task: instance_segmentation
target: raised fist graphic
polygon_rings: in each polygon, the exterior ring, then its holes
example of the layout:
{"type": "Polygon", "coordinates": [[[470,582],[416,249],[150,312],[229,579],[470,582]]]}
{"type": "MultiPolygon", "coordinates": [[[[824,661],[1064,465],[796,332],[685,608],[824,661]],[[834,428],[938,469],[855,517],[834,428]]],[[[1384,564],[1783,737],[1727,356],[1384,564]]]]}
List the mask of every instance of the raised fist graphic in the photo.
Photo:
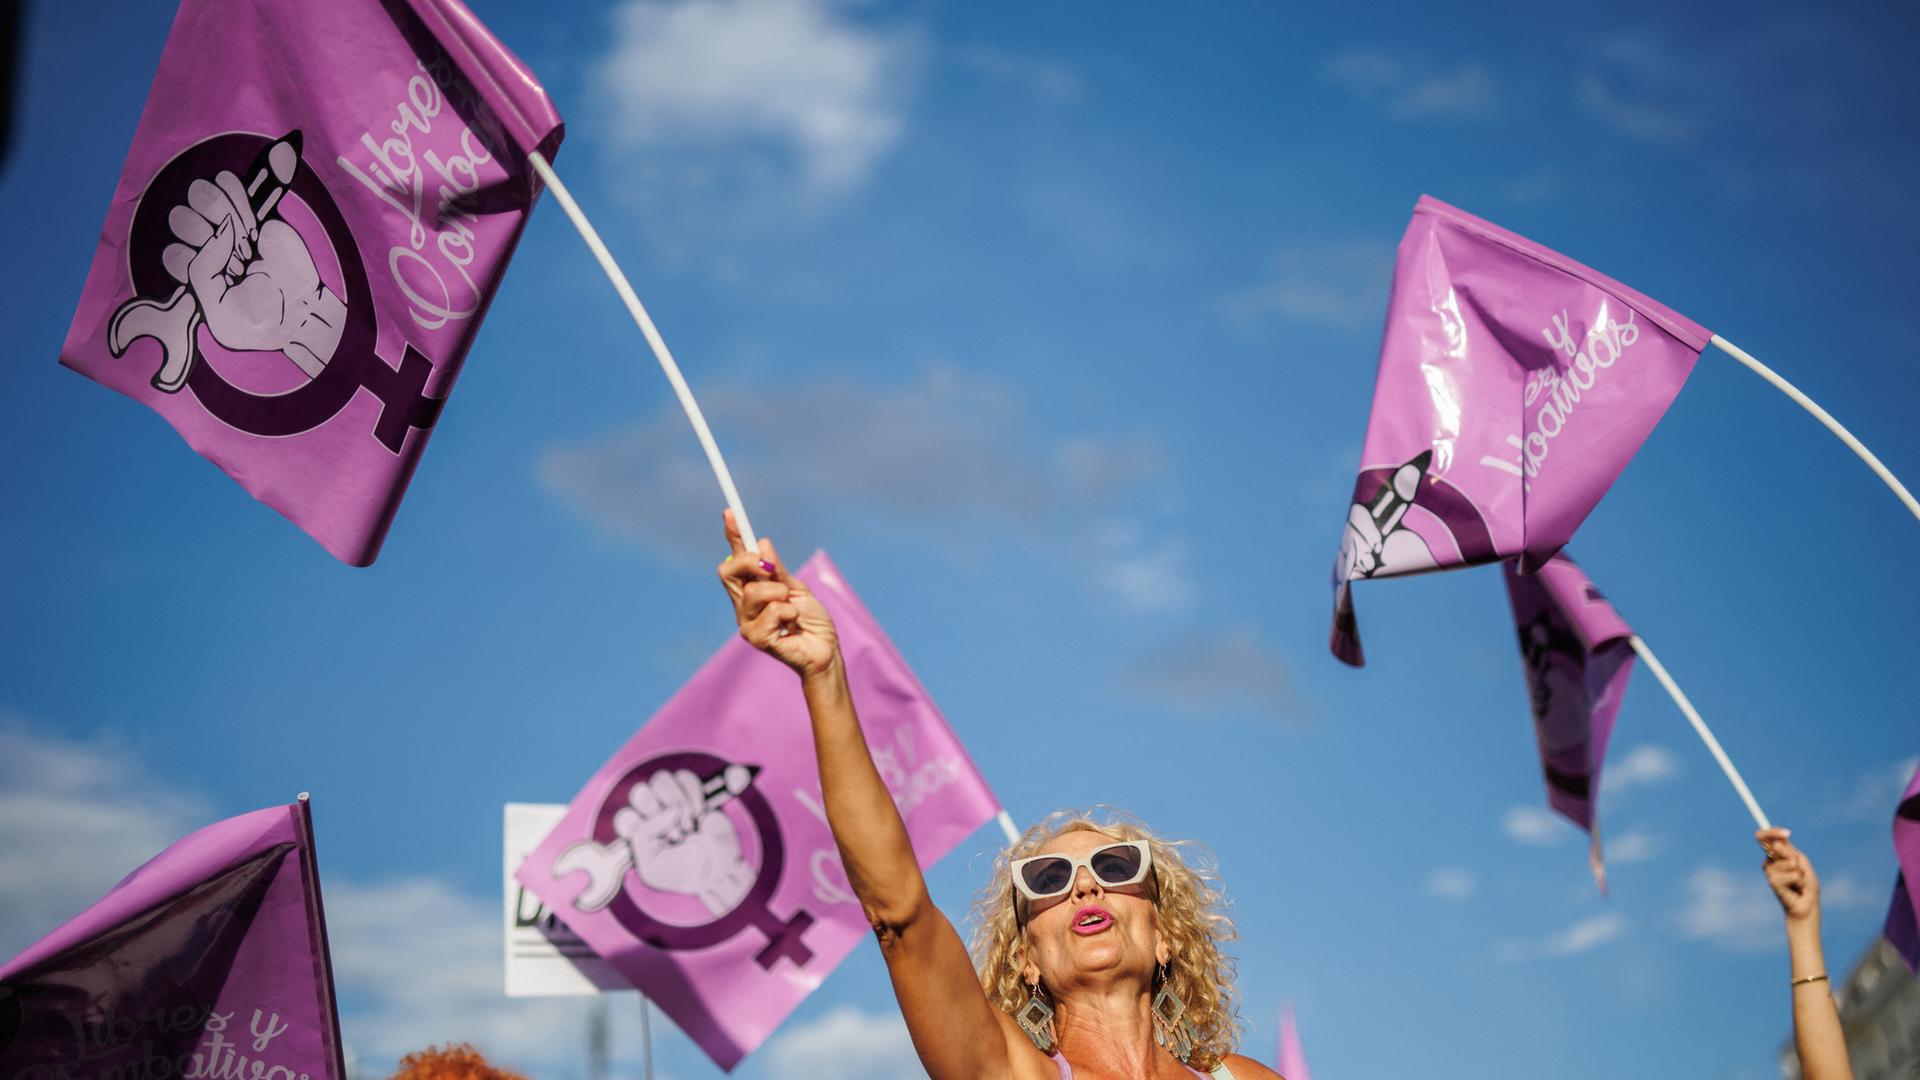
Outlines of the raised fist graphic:
{"type": "Polygon", "coordinates": [[[628,805],[615,812],[614,831],[629,845],[636,874],[644,884],[656,891],[696,896],[717,917],[736,906],[754,884],[754,874],[743,860],[737,831],[731,821],[703,793],[702,781],[689,769],[657,771],[647,782],[632,787],[628,805]]]}
{"type": "Polygon", "coordinates": [[[226,169],[190,184],[186,202],[172,208],[167,218],[172,238],[160,256],[167,273],[181,285],[167,301],[139,297],[120,306],[109,327],[109,347],[118,356],[141,336],[157,339],[164,353],[152,384],[158,389],[174,393],[184,386],[199,355],[195,337],[202,323],[220,346],[233,351],[281,352],[310,378],[320,375],[340,344],[346,303],[321,282],[313,259],[301,234],[274,213],[299,165],[300,139],[297,131],[271,145],[248,169],[246,179],[226,169]]]}

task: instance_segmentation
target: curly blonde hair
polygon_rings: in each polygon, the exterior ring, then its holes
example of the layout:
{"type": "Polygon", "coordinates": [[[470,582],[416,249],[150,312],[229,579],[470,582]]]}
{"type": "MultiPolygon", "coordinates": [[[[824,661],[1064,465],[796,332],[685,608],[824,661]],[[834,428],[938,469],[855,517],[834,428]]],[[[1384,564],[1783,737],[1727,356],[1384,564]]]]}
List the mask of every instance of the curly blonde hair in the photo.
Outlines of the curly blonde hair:
{"type": "Polygon", "coordinates": [[[1182,1021],[1192,1025],[1193,1048],[1188,1064],[1206,1073],[1236,1048],[1241,1026],[1233,984],[1234,964],[1220,946],[1237,937],[1211,854],[1193,841],[1164,841],[1131,815],[1107,806],[1056,811],[1026,830],[1019,840],[996,858],[991,878],[972,904],[970,953],[990,1004],[1010,1015],[1017,1015],[1031,993],[1022,978],[1028,955],[1023,930],[1017,919],[1010,868],[1012,861],[1040,853],[1062,834],[1087,830],[1119,840],[1143,840],[1149,843],[1157,896],[1155,907],[1157,928],[1171,951],[1165,980],[1185,1005],[1182,1021]]]}

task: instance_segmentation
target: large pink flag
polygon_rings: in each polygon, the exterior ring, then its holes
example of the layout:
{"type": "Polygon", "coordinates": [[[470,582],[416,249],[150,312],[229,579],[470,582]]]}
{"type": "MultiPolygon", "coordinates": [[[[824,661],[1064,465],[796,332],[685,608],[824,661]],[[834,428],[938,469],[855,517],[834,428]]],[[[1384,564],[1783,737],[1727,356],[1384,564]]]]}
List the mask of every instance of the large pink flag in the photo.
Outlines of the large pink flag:
{"type": "Polygon", "coordinates": [[[1523,662],[1549,804],[1562,815],[1589,832],[1591,869],[1603,890],[1606,882],[1597,811],[1600,777],[1607,744],[1633,668],[1632,631],[1585,574],[1566,554],[1556,554],[1535,574],[1520,574],[1512,561],[1503,565],[1523,662]]]}
{"type": "Polygon", "coordinates": [[[116,885],[106,896],[0,968],[0,1076],[20,1079],[282,1077],[288,1080],[345,1080],[308,803],[254,811],[207,827],[176,842],[116,885]]]}
{"type": "MultiPolygon", "coordinates": [[[[810,723],[798,682],[790,670],[735,637],[590,779],[551,834],[522,864],[516,877],[595,951],[660,1007],[723,1068],[730,1070],[763,1040],[871,930],[848,885],[824,815],[810,723]]],[[[856,707],[876,764],[898,804],[922,868],[932,864],[999,811],[992,793],[919,681],[824,553],[817,553],[798,573],[833,615],[856,707]]]]}
{"type": "Polygon", "coordinates": [[[109,210],[84,291],[60,354],[62,363],[159,411],[192,447],[347,563],[371,564],[538,194],[525,155],[557,148],[563,126],[533,75],[456,0],[183,0],[109,210]]]}
{"type": "Polygon", "coordinates": [[[1297,1028],[1292,1003],[1287,1002],[1282,1010],[1277,1070],[1285,1080],[1311,1080],[1310,1074],[1297,1028]]]}
{"type": "Polygon", "coordinates": [[[1353,580],[1441,570],[1518,557],[1523,574],[1543,567],[1592,510],[1676,396],[1711,334],[1685,317],[1575,261],[1424,195],[1400,244],[1361,466],[1334,571],[1335,617],[1329,644],[1337,657],[1356,666],[1364,661],[1350,592],[1353,580]]]}
{"type": "Polygon", "coordinates": [[[1920,910],[1920,768],[1916,771],[1896,812],[1893,829],[1895,850],[1900,870],[1896,880],[1893,898],[1885,927],[1885,935],[1900,953],[1908,966],[1916,974],[1920,974],[1920,920],[1915,916],[1920,910]]]}

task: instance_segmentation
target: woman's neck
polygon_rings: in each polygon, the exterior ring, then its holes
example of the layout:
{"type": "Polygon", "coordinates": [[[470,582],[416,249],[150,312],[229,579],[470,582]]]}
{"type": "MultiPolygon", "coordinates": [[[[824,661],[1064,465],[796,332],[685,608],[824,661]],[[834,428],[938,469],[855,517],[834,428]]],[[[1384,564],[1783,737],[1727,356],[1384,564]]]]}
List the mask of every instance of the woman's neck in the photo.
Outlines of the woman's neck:
{"type": "Polygon", "coordinates": [[[1085,989],[1061,1000],[1055,1020],[1057,1049],[1075,1068],[1077,1077],[1094,1080],[1104,1077],[1146,1078],[1189,1075],[1176,1065],[1176,1060],[1156,1042],[1149,994],[1136,988],[1117,986],[1105,989],[1085,989]]]}

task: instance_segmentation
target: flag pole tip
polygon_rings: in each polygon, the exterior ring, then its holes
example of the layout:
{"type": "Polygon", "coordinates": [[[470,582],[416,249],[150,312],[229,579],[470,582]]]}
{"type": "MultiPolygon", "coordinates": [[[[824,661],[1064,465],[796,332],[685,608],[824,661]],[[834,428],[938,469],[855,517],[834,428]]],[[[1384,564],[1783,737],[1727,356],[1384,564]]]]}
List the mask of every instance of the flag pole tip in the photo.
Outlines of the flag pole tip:
{"type": "Polygon", "coordinates": [[[297,796],[297,801],[303,803],[310,802],[310,792],[302,791],[297,796]]]}

